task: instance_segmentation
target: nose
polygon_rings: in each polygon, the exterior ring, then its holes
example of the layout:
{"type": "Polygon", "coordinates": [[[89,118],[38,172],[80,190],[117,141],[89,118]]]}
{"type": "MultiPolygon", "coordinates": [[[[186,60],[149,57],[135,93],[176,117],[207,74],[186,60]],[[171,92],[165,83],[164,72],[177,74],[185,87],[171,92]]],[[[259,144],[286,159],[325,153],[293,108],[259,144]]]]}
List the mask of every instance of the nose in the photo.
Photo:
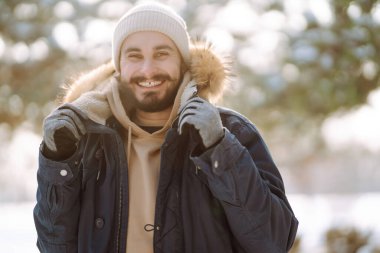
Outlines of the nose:
{"type": "Polygon", "coordinates": [[[154,61],[150,59],[146,59],[143,63],[141,67],[141,73],[148,79],[149,79],[154,76],[155,70],[155,65],[154,61]]]}

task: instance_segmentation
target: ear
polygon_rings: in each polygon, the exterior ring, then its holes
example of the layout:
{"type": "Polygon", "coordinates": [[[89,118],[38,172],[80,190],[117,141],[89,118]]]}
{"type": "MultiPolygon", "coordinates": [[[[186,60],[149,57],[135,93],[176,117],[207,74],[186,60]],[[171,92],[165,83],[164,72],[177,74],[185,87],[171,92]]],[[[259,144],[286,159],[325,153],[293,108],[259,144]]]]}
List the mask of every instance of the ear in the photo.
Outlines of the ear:
{"type": "Polygon", "coordinates": [[[117,71],[115,70],[114,74],[113,75],[114,79],[115,78],[119,83],[121,79],[121,74],[117,71]]]}

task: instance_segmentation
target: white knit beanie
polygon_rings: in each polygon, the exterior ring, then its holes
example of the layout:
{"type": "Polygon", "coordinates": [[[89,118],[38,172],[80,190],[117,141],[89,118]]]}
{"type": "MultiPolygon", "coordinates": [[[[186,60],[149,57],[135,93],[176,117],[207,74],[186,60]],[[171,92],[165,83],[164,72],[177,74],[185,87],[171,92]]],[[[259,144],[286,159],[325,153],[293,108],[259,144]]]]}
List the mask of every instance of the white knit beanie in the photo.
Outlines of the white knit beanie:
{"type": "Polygon", "coordinates": [[[113,53],[113,60],[116,70],[120,71],[119,61],[120,63],[120,54],[122,43],[127,37],[129,35],[135,32],[144,31],[154,31],[163,33],[171,39],[176,45],[183,58],[186,63],[190,62],[189,41],[189,37],[185,21],[173,10],[166,6],[155,2],[138,5],[129,10],[126,14],[121,17],[114,30],[112,47],[113,53]]]}

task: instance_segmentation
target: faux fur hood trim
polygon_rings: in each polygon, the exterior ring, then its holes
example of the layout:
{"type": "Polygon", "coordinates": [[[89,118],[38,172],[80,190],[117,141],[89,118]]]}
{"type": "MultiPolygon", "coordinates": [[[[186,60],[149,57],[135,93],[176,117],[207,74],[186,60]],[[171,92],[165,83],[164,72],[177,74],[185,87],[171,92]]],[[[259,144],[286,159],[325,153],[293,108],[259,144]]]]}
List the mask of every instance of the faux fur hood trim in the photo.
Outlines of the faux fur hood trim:
{"type": "MultiPolygon", "coordinates": [[[[193,79],[197,83],[198,93],[199,96],[213,102],[217,101],[223,94],[224,89],[227,85],[232,75],[231,66],[231,62],[229,58],[216,53],[211,43],[203,41],[192,41],[190,52],[191,54],[191,60],[188,67],[193,79]]],[[[111,60],[108,62],[86,73],[81,74],[79,77],[72,82],[66,83],[63,87],[63,92],[59,99],[59,103],[72,102],[82,95],[83,93],[94,90],[101,90],[107,88],[110,79],[116,71],[111,60]]]]}

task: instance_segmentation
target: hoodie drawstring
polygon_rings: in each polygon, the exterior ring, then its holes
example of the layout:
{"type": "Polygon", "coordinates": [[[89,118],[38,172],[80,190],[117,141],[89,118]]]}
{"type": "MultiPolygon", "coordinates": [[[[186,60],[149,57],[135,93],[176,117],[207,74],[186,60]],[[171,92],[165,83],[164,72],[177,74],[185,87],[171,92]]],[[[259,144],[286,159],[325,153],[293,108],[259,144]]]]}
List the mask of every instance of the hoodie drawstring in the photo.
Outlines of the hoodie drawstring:
{"type": "Polygon", "coordinates": [[[129,169],[130,167],[130,157],[131,153],[132,137],[132,129],[130,124],[128,127],[128,137],[127,152],[127,163],[129,169]]]}

